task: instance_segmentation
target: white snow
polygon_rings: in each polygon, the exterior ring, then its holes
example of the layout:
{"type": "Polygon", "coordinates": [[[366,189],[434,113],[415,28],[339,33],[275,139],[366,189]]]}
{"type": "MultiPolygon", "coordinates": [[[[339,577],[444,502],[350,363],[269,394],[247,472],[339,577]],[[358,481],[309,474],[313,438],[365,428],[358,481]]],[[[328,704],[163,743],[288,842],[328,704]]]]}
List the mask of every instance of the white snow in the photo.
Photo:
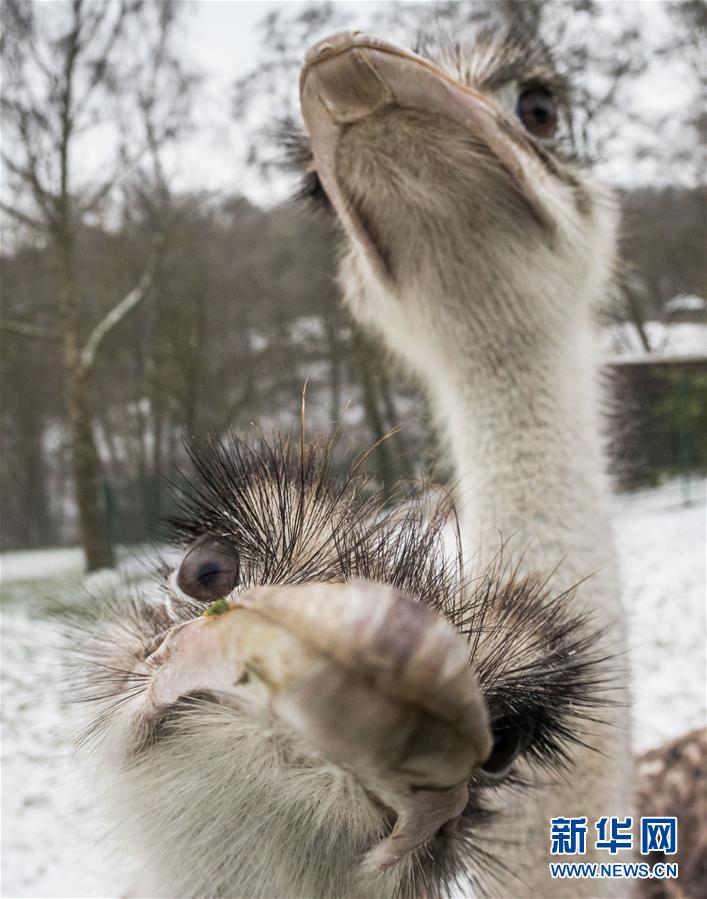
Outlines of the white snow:
{"type": "Polygon", "coordinates": [[[706,303],[704,298],[695,295],[687,294],[679,294],[664,304],[664,311],[670,314],[684,312],[704,312],[706,308],[706,303]]]}
{"type": "MultiPolygon", "coordinates": [[[[1,555],[3,607],[2,648],[3,791],[2,796],[2,895],[17,897],[87,897],[124,895],[131,883],[123,862],[104,856],[96,813],[101,804],[73,760],[66,711],[59,700],[61,661],[55,630],[45,612],[53,599],[85,601],[87,580],[81,576],[81,551],[71,549],[1,555]]],[[[657,489],[615,497],[614,517],[625,600],[628,608],[633,679],[635,744],[639,752],[705,722],[705,480],[673,481],[657,489]]],[[[150,550],[122,562],[126,576],[143,576],[155,551],[150,550]]],[[[115,588],[116,575],[106,571],[88,579],[92,592],[115,588]]]]}
{"type": "Polygon", "coordinates": [[[79,548],[57,548],[28,551],[7,552],[0,555],[0,582],[18,580],[45,579],[62,574],[79,571],[83,563],[83,551],[79,548]]]}
{"type": "Polygon", "coordinates": [[[706,656],[705,563],[705,481],[693,479],[688,481],[672,481],[659,489],[617,497],[615,504],[615,524],[624,599],[628,611],[634,723],[634,741],[637,752],[653,747],[685,731],[705,724],[705,660],[706,656]]]}
{"type": "Polygon", "coordinates": [[[111,868],[101,856],[101,842],[97,837],[95,807],[100,798],[93,794],[75,761],[65,710],[61,706],[58,689],[62,676],[57,634],[49,623],[21,608],[14,608],[3,615],[2,642],[2,823],[2,897],[91,897],[124,895],[125,880],[111,876],[111,868]]]}
{"type": "Polygon", "coordinates": [[[652,351],[647,354],[635,326],[629,322],[618,323],[601,329],[599,344],[605,362],[621,362],[628,358],[644,361],[691,357],[704,358],[707,362],[707,325],[697,322],[675,322],[647,321],[643,326],[652,351]]]}
{"type": "Polygon", "coordinates": [[[119,584],[127,577],[135,577],[149,573],[156,558],[170,555],[173,551],[168,547],[161,547],[118,548],[117,552],[119,559],[116,569],[102,569],[87,575],[80,574],[84,563],[83,551],[79,547],[17,551],[0,554],[0,584],[18,581],[47,580],[63,575],[70,575],[90,592],[119,584]]]}

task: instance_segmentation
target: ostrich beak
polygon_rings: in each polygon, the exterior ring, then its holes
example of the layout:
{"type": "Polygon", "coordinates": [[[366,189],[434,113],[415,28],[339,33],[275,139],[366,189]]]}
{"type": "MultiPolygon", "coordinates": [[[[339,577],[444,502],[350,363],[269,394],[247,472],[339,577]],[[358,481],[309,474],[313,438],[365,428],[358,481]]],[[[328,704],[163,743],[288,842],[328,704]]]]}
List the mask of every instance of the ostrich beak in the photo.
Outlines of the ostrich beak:
{"type": "Polygon", "coordinates": [[[519,150],[525,139],[520,133],[515,134],[498,110],[478,91],[453,79],[426,59],[360,32],[336,34],[314,45],[307,53],[300,77],[300,93],[302,112],[311,143],[316,169],[322,184],[343,223],[362,245],[370,259],[380,268],[375,248],[351,205],[342,194],[337,175],[337,147],[340,134],[347,127],[392,106],[451,117],[482,141],[508,173],[536,219],[546,228],[552,224],[547,212],[530,184],[519,150]]]}
{"type": "Polygon", "coordinates": [[[392,833],[370,852],[364,863],[380,868],[390,867],[459,816],[467,804],[469,778],[492,750],[488,712],[469,663],[467,644],[442,617],[387,585],[361,581],[344,584],[319,584],[254,588],[229,603],[229,610],[215,617],[197,619],[172,629],[156,652],[146,660],[153,674],[145,700],[153,713],[170,706],[181,696],[200,689],[243,697],[243,690],[265,703],[268,711],[305,740],[324,758],[353,772],[365,790],[397,816],[392,833]]]}

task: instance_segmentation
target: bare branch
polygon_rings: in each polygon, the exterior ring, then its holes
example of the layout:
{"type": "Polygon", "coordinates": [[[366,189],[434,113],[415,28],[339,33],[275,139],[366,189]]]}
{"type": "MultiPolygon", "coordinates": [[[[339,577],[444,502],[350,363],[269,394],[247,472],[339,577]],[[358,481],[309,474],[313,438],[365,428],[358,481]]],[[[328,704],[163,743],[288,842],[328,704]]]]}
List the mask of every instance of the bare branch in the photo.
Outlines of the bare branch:
{"type": "MultiPolygon", "coordinates": [[[[54,198],[51,194],[42,184],[39,177],[39,165],[37,157],[32,151],[28,141],[22,145],[27,159],[27,165],[24,166],[14,160],[6,153],[2,152],[2,161],[7,170],[17,177],[23,185],[30,188],[33,198],[36,204],[46,217],[47,222],[52,223],[54,211],[54,198]]],[[[23,142],[27,139],[23,132],[23,142]]]]}
{"type": "Polygon", "coordinates": [[[30,323],[15,321],[2,321],[0,324],[0,330],[7,333],[26,338],[36,339],[56,342],[60,340],[60,335],[55,332],[48,331],[30,323]]]}
{"type": "Polygon", "coordinates": [[[616,278],[616,285],[623,308],[621,318],[625,319],[627,315],[637,332],[644,350],[650,354],[653,350],[645,326],[644,306],[642,301],[644,291],[638,276],[626,262],[616,278]]]}
{"type": "Polygon", "coordinates": [[[144,300],[152,285],[154,277],[154,260],[151,260],[136,286],[105,315],[92,331],[81,352],[80,361],[80,370],[83,375],[89,372],[94,365],[97,352],[104,339],[126,316],[144,300]]]}
{"type": "Polygon", "coordinates": [[[75,88],[75,72],[81,49],[82,28],[84,24],[83,15],[83,0],[73,0],[72,8],[73,14],[73,25],[64,37],[65,47],[63,63],[63,81],[59,99],[59,111],[61,126],[61,132],[58,147],[60,163],[60,208],[64,219],[68,215],[69,193],[69,155],[72,134],[74,126],[75,104],[74,92],[75,88]]]}
{"type": "Polygon", "coordinates": [[[45,223],[14,207],[4,202],[0,201],[0,210],[5,214],[10,216],[20,223],[34,230],[43,231],[46,227],[45,223]]]}
{"type": "Polygon", "coordinates": [[[150,150],[150,145],[146,142],[136,149],[131,156],[124,156],[122,166],[111,174],[104,182],[96,187],[94,191],[79,203],[76,205],[81,215],[95,210],[118,184],[125,181],[131,176],[150,150]]]}
{"type": "MultiPolygon", "coordinates": [[[[75,118],[79,119],[84,110],[87,106],[96,88],[100,86],[105,81],[108,63],[115,46],[122,35],[127,16],[135,7],[123,2],[120,5],[115,19],[101,49],[96,52],[92,74],[82,97],[76,101],[75,110],[75,118]]],[[[83,45],[91,45],[106,16],[108,5],[106,4],[99,15],[95,16],[89,32],[84,38],[83,45]]]]}

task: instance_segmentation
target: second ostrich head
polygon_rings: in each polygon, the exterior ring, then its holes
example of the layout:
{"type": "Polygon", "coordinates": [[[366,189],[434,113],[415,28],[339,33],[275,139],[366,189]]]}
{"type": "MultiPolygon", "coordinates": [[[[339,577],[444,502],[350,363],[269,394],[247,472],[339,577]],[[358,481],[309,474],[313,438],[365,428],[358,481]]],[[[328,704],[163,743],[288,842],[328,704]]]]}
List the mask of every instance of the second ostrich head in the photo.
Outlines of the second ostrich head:
{"type": "Polygon", "coordinates": [[[609,530],[600,496],[606,494],[595,389],[594,316],[607,290],[614,262],[617,214],[613,196],[573,156],[571,134],[572,107],[569,87],[542,46],[513,34],[483,33],[470,47],[452,45],[429,60],[359,32],[336,35],[315,45],[307,55],[299,83],[306,132],[297,154],[307,170],[306,191],[333,206],[345,239],[339,279],[351,312],[421,379],[456,467],[463,529],[468,551],[496,550],[497,537],[519,533],[524,544],[539,539],[541,568],[568,558],[575,579],[612,564],[610,552],[587,553],[587,534],[609,530]]]}
{"type": "MultiPolygon", "coordinates": [[[[533,352],[538,334],[554,333],[559,344],[573,320],[585,315],[605,284],[613,260],[616,220],[612,194],[597,184],[572,156],[570,89],[542,47],[512,35],[484,34],[470,47],[451,46],[431,60],[356,31],[336,35],[315,45],[308,53],[300,78],[302,109],[311,150],[307,188],[316,194],[320,184],[334,207],[348,239],[341,284],[356,314],[384,334],[386,340],[417,367],[426,364],[416,356],[422,342],[432,365],[436,354],[449,352],[461,330],[465,340],[472,333],[478,341],[479,363],[498,364],[507,354],[533,352]]],[[[458,346],[462,357],[470,348],[458,346]]]]}
{"type": "MultiPolygon", "coordinates": [[[[362,497],[356,466],[348,477],[333,476],[328,446],[296,447],[287,442],[247,444],[235,439],[196,458],[198,474],[173,525],[183,556],[176,569],[165,568],[161,586],[98,608],[87,638],[85,617],[80,620],[82,695],[93,710],[85,736],[108,779],[108,803],[132,857],[141,861],[140,895],[283,897],[440,897],[450,895],[455,883],[470,883],[493,894],[504,880],[504,816],[517,800],[564,772],[571,749],[602,705],[607,684],[591,625],[554,596],[543,579],[524,577],[500,564],[472,582],[462,574],[460,560],[447,544],[449,506],[410,499],[401,509],[387,512],[377,495],[362,497]]],[[[509,877],[524,877],[524,870],[510,865],[509,877]]]]}

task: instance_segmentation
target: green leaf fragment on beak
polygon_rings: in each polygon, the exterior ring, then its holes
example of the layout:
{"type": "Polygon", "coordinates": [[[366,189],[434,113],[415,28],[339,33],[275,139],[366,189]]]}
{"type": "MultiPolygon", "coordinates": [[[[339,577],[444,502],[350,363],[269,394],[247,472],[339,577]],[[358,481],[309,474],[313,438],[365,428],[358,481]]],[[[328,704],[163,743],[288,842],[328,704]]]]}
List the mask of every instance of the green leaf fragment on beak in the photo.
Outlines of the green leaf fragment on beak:
{"type": "Polygon", "coordinates": [[[206,617],[213,617],[221,615],[230,610],[231,606],[228,600],[224,598],[219,598],[211,603],[205,610],[203,614],[206,617]]]}

